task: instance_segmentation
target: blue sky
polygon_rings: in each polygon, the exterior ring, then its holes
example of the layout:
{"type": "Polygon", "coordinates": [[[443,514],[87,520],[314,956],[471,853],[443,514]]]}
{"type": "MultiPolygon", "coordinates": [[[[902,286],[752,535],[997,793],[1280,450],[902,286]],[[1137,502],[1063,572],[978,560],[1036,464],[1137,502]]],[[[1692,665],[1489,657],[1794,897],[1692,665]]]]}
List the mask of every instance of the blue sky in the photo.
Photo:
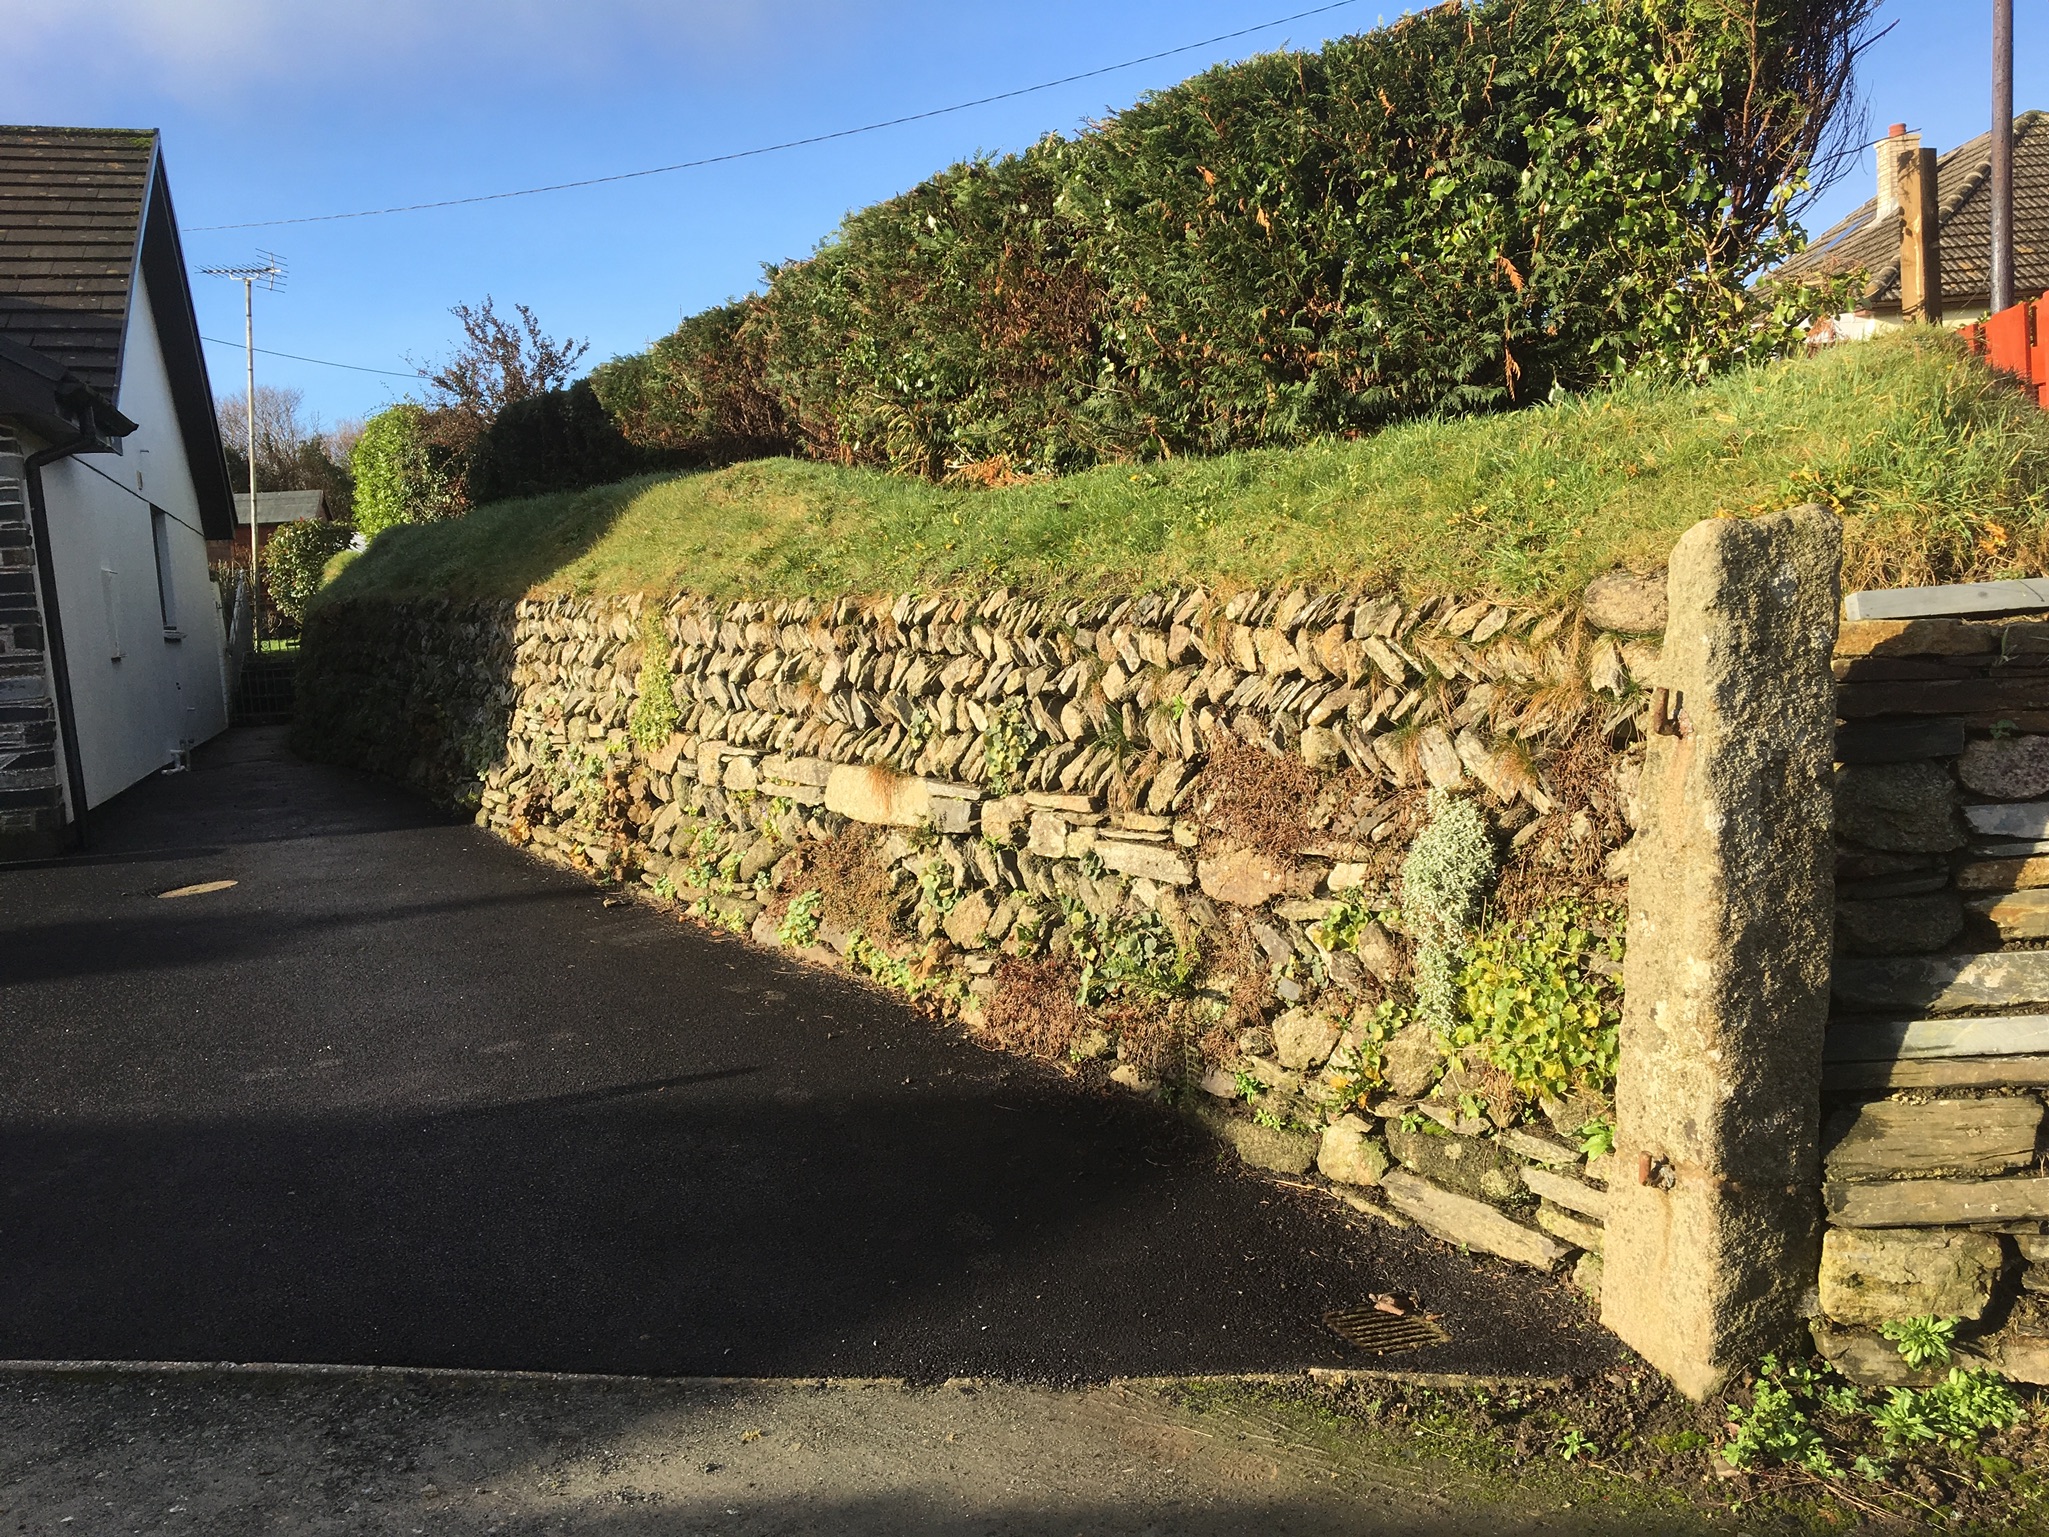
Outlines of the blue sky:
{"type": "MultiPolygon", "coordinates": [[[[288,291],[258,297],[259,346],[397,371],[441,356],[453,338],[448,306],[485,296],[532,305],[551,332],[590,339],[592,360],[639,348],[687,314],[754,286],[763,262],[806,253],[844,214],[979,150],[1012,150],[1226,58],[1369,28],[1400,12],[1368,0],[1199,51],[956,115],[726,166],[464,208],[260,230],[206,231],[201,226],[416,202],[629,170],[825,132],[1029,85],[1288,15],[1318,0],[1056,0],[968,5],[900,0],[302,0],[98,0],[85,44],[75,10],[37,0],[0,0],[10,52],[9,114],[24,122],[159,127],[192,264],[242,261],[266,245],[290,261],[288,291]]],[[[1903,119],[1942,149],[1982,131],[1987,119],[1988,0],[1890,0],[1884,18],[1899,24],[1868,58],[1862,84],[1873,134],[1903,119]]],[[[296,386],[325,421],[366,414],[406,391],[406,380],[260,357],[259,380],[296,386]]],[[[2021,0],[2017,25],[2016,105],[2049,107],[2049,7],[2021,0]]],[[[203,332],[240,341],[240,288],[197,277],[203,332]]],[[[1814,233],[1870,194],[1870,155],[1861,168],[1807,219],[1814,233]]],[[[208,349],[217,389],[240,388],[240,347],[208,349]]]]}

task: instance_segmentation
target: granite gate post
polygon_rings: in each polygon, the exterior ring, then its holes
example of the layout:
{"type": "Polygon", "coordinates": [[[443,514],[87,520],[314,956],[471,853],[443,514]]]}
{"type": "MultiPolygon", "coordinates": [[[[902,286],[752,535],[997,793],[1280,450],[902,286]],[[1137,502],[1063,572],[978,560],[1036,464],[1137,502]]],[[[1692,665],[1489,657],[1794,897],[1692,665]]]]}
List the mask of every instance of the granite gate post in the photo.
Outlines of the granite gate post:
{"type": "Polygon", "coordinates": [[[1630,885],[1625,999],[1617,1093],[1617,1162],[1608,1225],[1603,1321],[1691,1397],[1702,1399],[1765,1351],[1795,1343],[1802,1332],[1803,1297],[1815,1274],[1820,1218],[1818,1109],[1833,926],[1832,801],[1834,686],[1830,664],[1837,623],[1842,528],[1834,515],[1813,505],[1758,519],[1703,521],[1683,535],[1670,559],[1668,624],[1653,703],[1630,885]]]}

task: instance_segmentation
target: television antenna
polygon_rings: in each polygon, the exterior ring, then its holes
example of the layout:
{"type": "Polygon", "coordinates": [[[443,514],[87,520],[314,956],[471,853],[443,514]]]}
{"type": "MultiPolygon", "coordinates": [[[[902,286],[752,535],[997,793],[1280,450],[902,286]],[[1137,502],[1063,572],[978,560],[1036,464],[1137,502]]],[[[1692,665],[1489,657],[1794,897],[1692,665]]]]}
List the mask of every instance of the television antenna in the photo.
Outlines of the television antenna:
{"type": "Polygon", "coordinates": [[[253,291],[258,284],[273,292],[283,289],[287,275],[287,262],[275,252],[259,250],[256,264],[202,267],[203,274],[241,282],[245,290],[245,352],[247,361],[245,407],[249,488],[251,573],[250,606],[252,643],[261,647],[261,603],[259,539],[260,524],[256,460],[256,416],[253,329],[253,291]]]}

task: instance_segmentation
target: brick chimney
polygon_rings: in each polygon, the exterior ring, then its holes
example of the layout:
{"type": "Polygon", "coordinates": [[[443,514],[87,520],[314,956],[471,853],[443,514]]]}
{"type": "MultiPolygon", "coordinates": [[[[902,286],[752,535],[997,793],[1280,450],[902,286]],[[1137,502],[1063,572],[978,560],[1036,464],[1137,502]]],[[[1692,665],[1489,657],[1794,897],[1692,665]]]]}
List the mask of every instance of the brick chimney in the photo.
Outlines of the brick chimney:
{"type": "Polygon", "coordinates": [[[1882,219],[1900,210],[1898,161],[1901,154],[1918,151],[1920,142],[1919,133],[1909,133],[1905,124],[1897,123],[1890,126],[1887,137],[1877,145],[1877,186],[1876,217],[1882,219]]]}

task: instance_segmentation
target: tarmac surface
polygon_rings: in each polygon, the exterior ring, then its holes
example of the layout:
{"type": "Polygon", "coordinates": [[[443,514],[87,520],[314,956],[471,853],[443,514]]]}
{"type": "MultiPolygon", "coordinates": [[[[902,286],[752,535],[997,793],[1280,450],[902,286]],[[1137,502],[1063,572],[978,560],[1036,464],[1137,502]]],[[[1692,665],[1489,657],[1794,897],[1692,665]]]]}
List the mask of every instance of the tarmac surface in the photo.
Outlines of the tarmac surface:
{"type": "Polygon", "coordinates": [[[869,988],[615,898],[442,816],[401,788],[291,756],[279,730],[238,730],[199,753],[194,772],[149,780],[95,814],[89,853],[0,873],[0,1359],[322,1363],[704,1377],[989,1378],[1024,1384],[1376,1365],[1435,1372],[1578,1374],[1607,1369],[1616,1350],[1568,1288],[1354,1216],[1325,1194],[1244,1172],[1199,1125],[1156,1103],[1084,1092],[1052,1070],[987,1052],[869,988]],[[1379,1292],[1402,1293],[1439,1318],[1449,1343],[1377,1362],[1330,1334],[1321,1315],[1379,1292]],[[162,891],[216,880],[233,887],[167,900],[162,891]]]}

